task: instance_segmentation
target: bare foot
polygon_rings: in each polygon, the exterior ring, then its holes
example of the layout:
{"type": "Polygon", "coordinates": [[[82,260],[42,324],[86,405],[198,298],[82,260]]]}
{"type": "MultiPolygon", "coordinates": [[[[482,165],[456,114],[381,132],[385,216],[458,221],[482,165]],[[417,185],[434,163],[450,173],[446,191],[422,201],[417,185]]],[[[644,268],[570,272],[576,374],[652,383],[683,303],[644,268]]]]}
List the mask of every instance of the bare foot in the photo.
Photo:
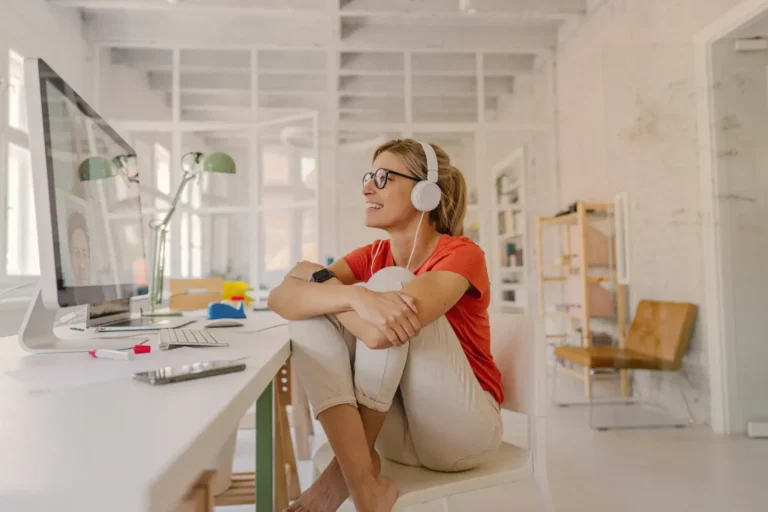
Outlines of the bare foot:
{"type": "Polygon", "coordinates": [[[357,511],[362,512],[390,512],[398,498],[398,491],[395,482],[379,474],[377,478],[362,486],[353,495],[353,499],[357,511]]]}
{"type": "MultiPolygon", "coordinates": [[[[335,457],[332,462],[314,483],[297,500],[283,512],[335,512],[349,498],[349,492],[340,467],[335,457]]],[[[372,456],[377,476],[381,469],[380,456],[373,450],[372,456]]]]}

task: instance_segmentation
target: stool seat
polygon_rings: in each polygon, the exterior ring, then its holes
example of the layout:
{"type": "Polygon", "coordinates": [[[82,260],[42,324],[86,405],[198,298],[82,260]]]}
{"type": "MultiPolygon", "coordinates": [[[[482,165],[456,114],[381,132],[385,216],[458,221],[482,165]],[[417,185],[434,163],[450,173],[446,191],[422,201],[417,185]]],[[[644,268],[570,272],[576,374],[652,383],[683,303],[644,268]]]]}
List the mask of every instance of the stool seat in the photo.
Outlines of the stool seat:
{"type": "MultiPolygon", "coordinates": [[[[533,472],[532,458],[529,451],[507,443],[503,443],[485,463],[471,470],[449,473],[433,471],[423,467],[407,466],[382,458],[382,474],[394,481],[398,485],[399,495],[394,510],[475,490],[521,481],[531,476],[533,472]]],[[[316,472],[321,473],[331,461],[334,455],[330,445],[326,443],[318,450],[313,459],[316,472]]]]}

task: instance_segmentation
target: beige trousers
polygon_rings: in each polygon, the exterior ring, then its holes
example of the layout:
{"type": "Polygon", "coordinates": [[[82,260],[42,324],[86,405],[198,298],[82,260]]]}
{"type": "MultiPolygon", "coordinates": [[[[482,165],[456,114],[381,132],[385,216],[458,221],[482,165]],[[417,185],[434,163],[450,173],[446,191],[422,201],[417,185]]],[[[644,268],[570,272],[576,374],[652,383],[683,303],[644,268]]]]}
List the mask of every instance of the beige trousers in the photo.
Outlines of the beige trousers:
{"type": "MultiPolygon", "coordinates": [[[[402,347],[380,350],[371,350],[349,333],[333,315],[322,316],[289,323],[294,367],[316,415],[339,404],[360,405],[379,411],[389,411],[376,445],[377,451],[385,457],[410,466],[421,466],[440,471],[459,471],[473,468],[483,461],[487,453],[499,447],[502,436],[502,424],[498,403],[480,385],[449,322],[443,317],[423,328],[418,335],[402,347]]],[[[369,282],[361,285],[376,291],[396,291],[415,277],[402,267],[388,267],[375,274],[369,282]]]]}

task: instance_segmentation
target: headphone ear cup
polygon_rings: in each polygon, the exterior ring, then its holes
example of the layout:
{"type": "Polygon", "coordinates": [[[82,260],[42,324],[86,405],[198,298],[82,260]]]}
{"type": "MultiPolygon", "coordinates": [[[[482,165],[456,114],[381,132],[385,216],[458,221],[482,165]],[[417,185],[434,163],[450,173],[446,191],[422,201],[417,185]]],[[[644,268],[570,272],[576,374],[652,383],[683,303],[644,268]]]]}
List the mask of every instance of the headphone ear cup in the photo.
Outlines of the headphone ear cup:
{"type": "Polygon", "coordinates": [[[441,191],[439,186],[435,183],[424,180],[417,183],[412,191],[411,198],[413,206],[418,210],[424,212],[431,211],[437,208],[440,202],[441,196],[441,191]]]}

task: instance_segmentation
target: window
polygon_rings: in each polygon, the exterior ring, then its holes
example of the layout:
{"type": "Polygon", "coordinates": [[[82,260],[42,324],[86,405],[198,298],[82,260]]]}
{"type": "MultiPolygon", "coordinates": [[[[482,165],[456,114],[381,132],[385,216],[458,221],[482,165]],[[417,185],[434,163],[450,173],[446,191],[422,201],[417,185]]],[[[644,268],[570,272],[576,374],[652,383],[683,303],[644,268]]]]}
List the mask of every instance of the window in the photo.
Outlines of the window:
{"type": "Polygon", "coordinates": [[[4,114],[0,120],[0,191],[0,222],[0,249],[0,281],[36,278],[40,272],[35,209],[30,152],[27,132],[28,128],[24,90],[23,58],[12,50],[7,53],[8,60],[0,58],[0,62],[7,62],[7,68],[0,70],[0,78],[9,85],[5,89],[7,100],[0,108],[0,112],[4,114]]]}
{"type": "Polygon", "coordinates": [[[317,235],[316,224],[317,218],[315,206],[317,183],[316,160],[295,148],[271,148],[267,147],[262,157],[263,167],[261,193],[261,217],[260,228],[261,248],[260,288],[269,289],[279,284],[286,272],[299,260],[318,261],[317,235]]]}
{"type": "Polygon", "coordinates": [[[32,182],[30,158],[29,150],[9,143],[8,148],[7,175],[8,191],[6,199],[7,210],[6,219],[7,228],[6,235],[6,273],[10,276],[30,276],[39,275],[39,256],[32,182]]]}
{"type": "Polygon", "coordinates": [[[28,128],[25,99],[24,86],[23,58],[12,50],[9,53],[9,75],[8,98],[8,123],[10,127],[27,133],[28,128]]]}
{"type": "Polygon", "coordinates": [[[290,185],[290,165],[289,158],[283,152],[268,149],[263,153],[262,160],[263,177],[262,182],[264,186],[269,186],[290,185]]]}

